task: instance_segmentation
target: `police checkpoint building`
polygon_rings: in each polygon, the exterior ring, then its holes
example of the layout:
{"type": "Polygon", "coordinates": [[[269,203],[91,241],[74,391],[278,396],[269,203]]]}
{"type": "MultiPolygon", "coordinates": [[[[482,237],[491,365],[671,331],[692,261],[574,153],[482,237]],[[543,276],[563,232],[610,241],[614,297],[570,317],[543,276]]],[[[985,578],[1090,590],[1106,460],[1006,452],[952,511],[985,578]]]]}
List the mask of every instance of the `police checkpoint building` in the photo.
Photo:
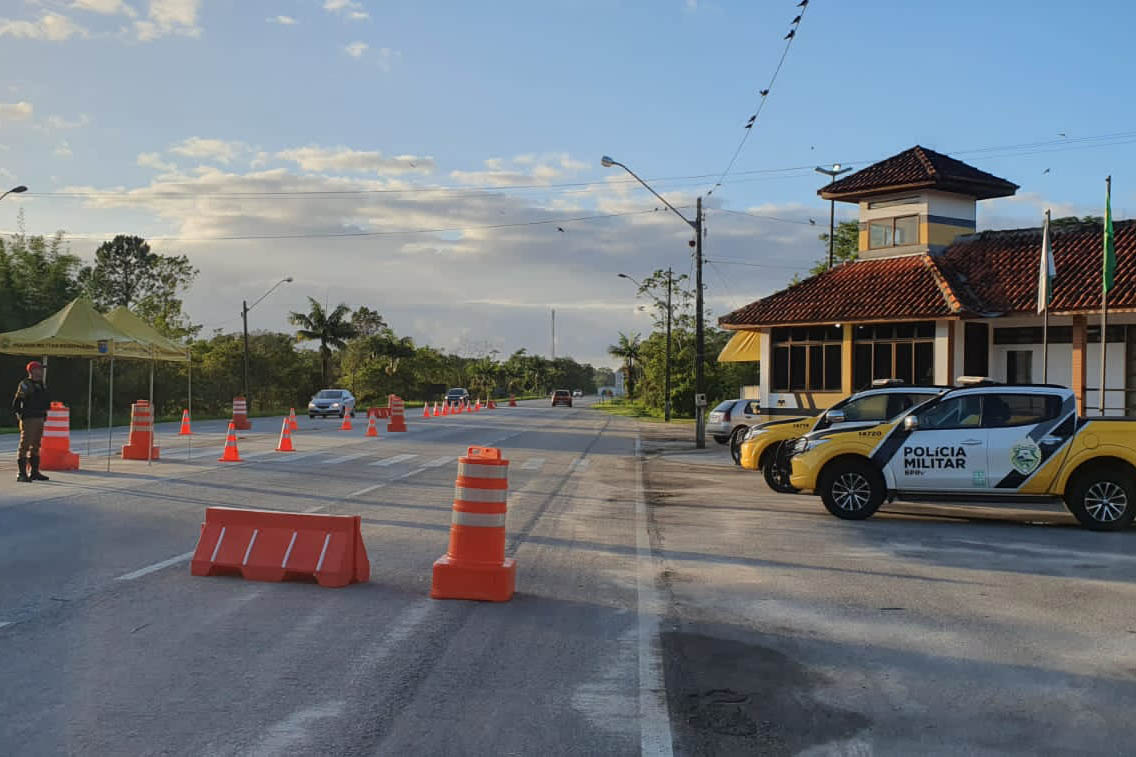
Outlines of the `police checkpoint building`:
{"type": "MultiPolygon", "coordinates": [[[[761,372],[756,394],[768,413],[818,413],[854,391],[868,388],[875,379],[894,378],[918,385],[954,385],[960,376],[984,376],[1013,385],[1042,382],[1042,317],[1036,311],[1043,228],[975,232],[978,201],[1014,195],[1019,186],[943,154],[917,146],[835,181],[817,191],[822,198],[859,205],[859,257],[720,317],[719,324],[740,340],[757,341],[761,372]]],[[[1049,229],[1057,275],[1049,314],[1048,382],[1068,386],[1075,392],[1079,411],[1096,413],[1100,389],[1102,225],[1086,223],[1049,229]]],[[[1106,415],[1136,415],[1136,221],[1114,221],[1117,270],[1108,305],[1106,415]]]]}

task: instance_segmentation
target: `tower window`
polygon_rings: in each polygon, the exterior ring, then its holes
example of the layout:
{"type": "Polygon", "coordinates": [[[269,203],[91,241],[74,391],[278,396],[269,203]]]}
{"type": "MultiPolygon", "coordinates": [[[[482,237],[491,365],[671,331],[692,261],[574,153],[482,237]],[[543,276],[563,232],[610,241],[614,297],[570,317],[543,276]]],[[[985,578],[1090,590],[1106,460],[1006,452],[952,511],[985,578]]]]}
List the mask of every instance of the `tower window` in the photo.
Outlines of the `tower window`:
{"type": "Polygon", "coordinates": [[[918,242],[919,228],[919,217],[915,215],[878,220],[869,222],[869,248],[874,249],[915,244],[918,242]]]}

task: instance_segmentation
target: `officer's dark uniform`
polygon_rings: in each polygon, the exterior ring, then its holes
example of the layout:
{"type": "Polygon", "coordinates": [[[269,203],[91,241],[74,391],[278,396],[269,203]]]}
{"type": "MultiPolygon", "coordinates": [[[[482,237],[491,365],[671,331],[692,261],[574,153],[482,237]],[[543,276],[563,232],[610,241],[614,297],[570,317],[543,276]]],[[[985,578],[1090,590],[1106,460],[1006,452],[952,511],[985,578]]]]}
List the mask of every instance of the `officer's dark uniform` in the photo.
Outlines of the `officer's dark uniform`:
{"type": "Polygon", "coordinates": [[[11,409],[20,421],[20,436],[18,454],[19,481],[49,480],[39,472],[40,459],[40,446],[42,439],[45,420],[50,403],[45,385],[42,381],[36,381],[29,376],[20,382],[12,402],[11,409]],[[26,468],[30,462],[30,475],[26,468]]]}

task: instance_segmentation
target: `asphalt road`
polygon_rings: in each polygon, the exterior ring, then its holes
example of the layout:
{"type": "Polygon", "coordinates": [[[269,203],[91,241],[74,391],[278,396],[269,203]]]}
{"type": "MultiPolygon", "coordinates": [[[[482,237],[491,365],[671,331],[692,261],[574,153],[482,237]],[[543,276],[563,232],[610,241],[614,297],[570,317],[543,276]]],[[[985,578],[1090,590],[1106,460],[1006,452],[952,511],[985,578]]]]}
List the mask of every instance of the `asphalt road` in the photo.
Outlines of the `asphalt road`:
{"type": "Polygon", "coordinates": [[[634,424],[583,408],[568,409],[532,404],[451,418],[408,418],[411,432],[365,439],[361,422],[350,432],[337,432],[338,422],[301,419],[294,454],[273,453],[280,420],[258,419],[239,441],[245,464],[217,464],[224,436],[219,423],[198,425],[191,456],[182,439],[166,434],[158,463],[93,461],[92,470],[54,474],[51,484],[5,485],[0,496],[0,749],[4,754],[428,754],[432,755],[637,754],[666,726],[655,625],[638,611],[652,597],[639,586],[639,557],[634,493],[638,474],[634,424]],[[256,583],[234,578],[191,578],[188,563],[206,506],[215,504],[362,515],[372,581],[336,590],[300,583],[256,583]],[[429,600],[432,563],[446,550],[457,458],[470,445],[498,445],[511,462],[507,550],[518,562],[517,595],[506,604],[429,600]]]}
{"type": "Polygon", "coordinates": [[[772,494],[756,475],[733,468],[723,447],[692,451],[689,431],[536,402],[453,418],[409,418],[410,432],[373,438],[301,417],[293,455],[272,452],[281,420],[260,419],[239,439],[243,464],[219,464],[224,423],[197,424],[191,441],[162,428],[162,459],[150,465],[97,457],[45,484],[0,486],[0,754],[334,755],[1044,755],[1133,753],[1136,690],[1136,533],[1098,534],[1081,530],[1064,512],[887,508],[869,522],[849,523],[829,517],[815,498],[772,494]],[[190,577],[188,564],[205,507],[212,504],[362,515],[371,582],[334,590],[307,584],[190,577]],[[507,552],[518,560],[517,595],[506,604],[429,600],[432,562],[446,550],[457,458],[470,445],[498,445],[511,462],[507,552]]]}

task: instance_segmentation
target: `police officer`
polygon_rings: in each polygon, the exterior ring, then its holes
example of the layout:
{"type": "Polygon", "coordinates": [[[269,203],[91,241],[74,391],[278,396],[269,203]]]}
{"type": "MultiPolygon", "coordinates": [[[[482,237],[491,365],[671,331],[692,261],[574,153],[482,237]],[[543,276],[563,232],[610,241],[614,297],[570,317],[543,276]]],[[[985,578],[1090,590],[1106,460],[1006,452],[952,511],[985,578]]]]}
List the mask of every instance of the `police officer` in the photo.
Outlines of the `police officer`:
{"type": "Polygon", "coordinates": [[[20,426],[20,435],[18,453],[18,482],[47,481],[48,477],[41,474],[39,469],[40,459],[39,453],[47,412],[50,404],[43,380],[43,367],[38,361],[30,361],[26,367],[28,377],[20,382],[13,399],[11,409],[19,420],[20,426]],[[30,464],[30,473],[26,468],[30,464]]]}

